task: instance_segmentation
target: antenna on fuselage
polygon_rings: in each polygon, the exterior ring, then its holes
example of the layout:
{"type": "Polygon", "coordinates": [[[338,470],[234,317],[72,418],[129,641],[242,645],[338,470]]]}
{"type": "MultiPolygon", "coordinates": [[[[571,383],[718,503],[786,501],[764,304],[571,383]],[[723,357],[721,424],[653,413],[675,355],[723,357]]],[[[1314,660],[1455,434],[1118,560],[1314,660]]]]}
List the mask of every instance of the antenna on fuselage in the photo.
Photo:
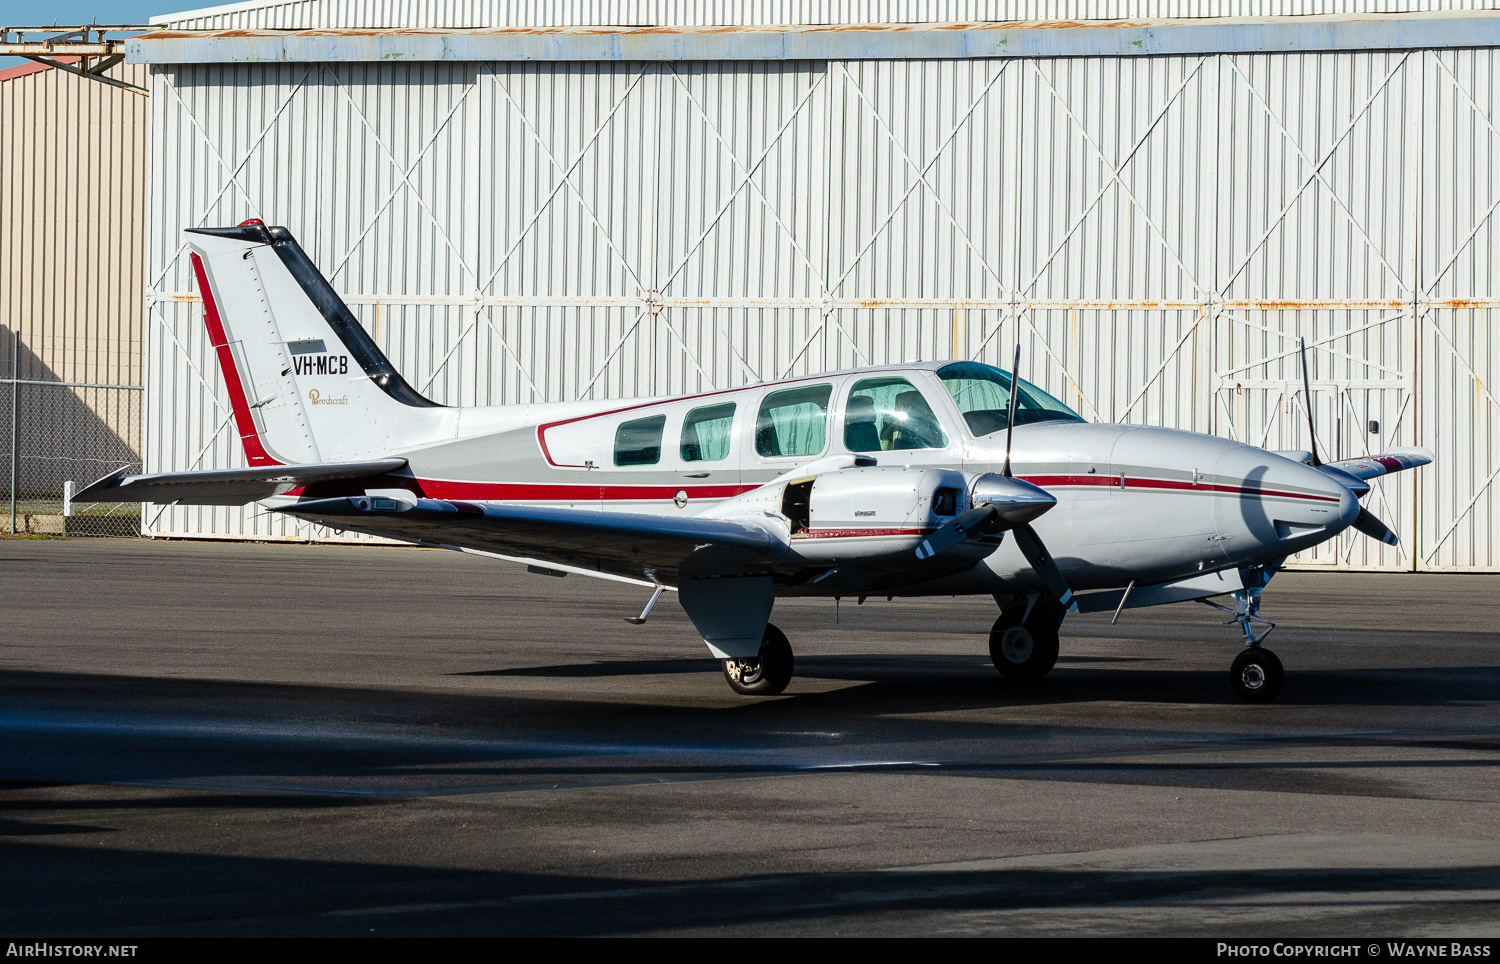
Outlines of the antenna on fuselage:
{"type": "Polygon", "coordinates": [[[1313,400],[1310,389],[1307,358],[1306,353],[1305,338],[1299,338],[1299,347],[1301,362],[1301,369],[1304,388],[1304,405],[1309,425],[1309,440],[1311,452],[1311,466],[1317,467],[1323,464],[1318,453],[1314,421],[1313,400]]]}
{"type": "Polygon", "coordinates": [[[1018,391],[1018,375],[1020,359],[1021,347],[1019,341],[1016,346],[1011,375],[1010,393],[1008,403],[1007,434],[1005,456],[1002,473],[1006,477],[1012,477],[1011,458],[1012,437],[1017,407],[1018,391]]]}
{"type": "Polygon", "coordinates": [[[730,349],[739,365],[746,380],[746,384],[757,384],[763,381],[758,374],[749,364],[741,354],[730,345],[730,349]]]}

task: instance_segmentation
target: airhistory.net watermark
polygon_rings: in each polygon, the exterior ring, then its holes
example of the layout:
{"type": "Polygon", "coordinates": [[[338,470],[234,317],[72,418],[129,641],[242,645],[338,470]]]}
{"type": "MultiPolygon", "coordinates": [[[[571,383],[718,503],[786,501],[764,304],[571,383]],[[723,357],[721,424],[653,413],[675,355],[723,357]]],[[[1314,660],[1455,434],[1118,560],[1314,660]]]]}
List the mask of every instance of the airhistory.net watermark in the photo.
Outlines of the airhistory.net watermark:
{"type": "Polygon", "coordinates": [[[40,957],[44,958],[59,957],[81,958],[104,957],[135,957],[138,945],[99,945],[59,944],[40,942],[17,943],[9,941],[6,951],[6,957],[40,957]]]}

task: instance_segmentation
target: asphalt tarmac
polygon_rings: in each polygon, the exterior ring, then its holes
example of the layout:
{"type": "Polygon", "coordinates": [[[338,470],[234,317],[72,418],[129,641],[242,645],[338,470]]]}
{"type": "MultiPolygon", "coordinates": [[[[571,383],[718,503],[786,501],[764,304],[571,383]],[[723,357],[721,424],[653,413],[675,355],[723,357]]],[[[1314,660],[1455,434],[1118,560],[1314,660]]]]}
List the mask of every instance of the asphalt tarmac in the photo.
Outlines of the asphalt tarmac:
{"type": "Polygon", "coordinates": [[[295,545],[0,540],[0,936],[845,934],[1500,937],[1500,637],[1494,616],[1500,576],[1282,573],[1266,592],[1263,613],[1280,624],[1267,643],[1286,663],[1289,682],[1276,705],[1242,705],[1227,685],[1237,632],[1197,604],[1068,620],[1057,670],[1035,686],[1004,682],[987,662],[986,633],[997,612],[989,599],[778,603],[774,618],[797,650],[797,677],[782,698],[734,696],[670,593],[644,627],[627,626],[647,591],[436,551],[295,545]]]}

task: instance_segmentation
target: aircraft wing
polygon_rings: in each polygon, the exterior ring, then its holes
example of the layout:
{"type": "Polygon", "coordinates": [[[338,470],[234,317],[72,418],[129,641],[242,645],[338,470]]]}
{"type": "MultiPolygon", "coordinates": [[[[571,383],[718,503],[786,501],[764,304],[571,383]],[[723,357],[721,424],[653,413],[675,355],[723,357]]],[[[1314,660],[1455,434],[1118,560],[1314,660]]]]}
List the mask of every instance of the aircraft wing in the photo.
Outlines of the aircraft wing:
{"type": "Polygon", "coordinates": [[[79,503],[143,501],[167,504],[236,506],[275,496],[314,482],[359,479],[398,471],[408,464],[402,457],[366,461],[273,466],[236,469],[127,476],[128,467],[122,468],[82,489],[72,499],[79,503]]]}
{"type": "Polygon", "coordinates": [[[1396,448],[1376,456],[1340,460],[1325,463],[1364,480],[1429,464],[1433,461],[1433,453],[1425,448],[1396,448]]]}
{"type": "Polygon", "coordinates": [[[587,571],[674,585],[683,577],[763,574],[788,547],[776,533],[747,522],[545,506],[486,505],[419,498],[410,502],[377,496],[355,496],[302,501],[272,510],[328,526],[430,545],[473,550],[560,564],[574,571],[587,571]]]}

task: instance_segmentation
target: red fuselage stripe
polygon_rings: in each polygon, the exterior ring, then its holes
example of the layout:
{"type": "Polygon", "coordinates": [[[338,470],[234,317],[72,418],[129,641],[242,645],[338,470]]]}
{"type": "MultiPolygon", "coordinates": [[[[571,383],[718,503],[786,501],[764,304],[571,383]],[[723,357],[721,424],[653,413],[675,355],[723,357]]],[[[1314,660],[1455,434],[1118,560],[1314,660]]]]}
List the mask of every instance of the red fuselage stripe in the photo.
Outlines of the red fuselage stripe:
{"type": "Polygon", "coordinates": [[[204,310],[204,321],[217,357],[230,399],[235,423],[250,466],[273,466],[283,464],[270,456],[259,438],[240,375],[237,369],[221,320],[214,295],[198,253],[192,253],[191,260],[203,300],[204,310]]]}
{"type": "Polygon", "coordinates": [[[929,528],[877,528],[862,529],[810,529],[792,534],[792,539],[824,539],[899,536],[923,536],[937,530],[929,528]]]}
{"type": "MultiPolygon", "coordinates": [[[[324,483],[315,487],[318,495],[354,494],[370,487],[405,488],[422,497],[446,500],[549,502],[671,501],[680,490],[693,500],[730,498],[759,487],[754,484],[688,485],[634,485],[535,483],[495,483],[436,480],[387,476],[342,483],[324,483]]],[[[1125,488],[1172,491],[1192,491],[1321,501],[1337,503],[1337,498],[1286,491],[1169,480],[1136,479],[1127,477],[1125,488]]],[[[1080,476],[1031,476],[1023,479],[1041,487],[1099,486],[1120,487],[1120,477],[1080,476]]],[[[907,534],[907,530],[880,530],[879,534],[907,534]]],[[[873,530],[848,530],[867,535],[873,530]]],[[[305,493],[294,490],[293,495],[305,493]]]]}
{"type": "Polygon", "coordinates": [[[444,500],[593,502],[598,501],[672,501],[680,490],[690,499],[720,499],[732,497],[758,487],[753,485],[605,485],[538,483],[494,483],[435,480],[385,476],[339,483],[324,483],[316,486],[316,493],[294,491],[288,494],[332,495],[361,492],[368,488],[405,488],[422,497],[444,500]]]}
{"type": "Polygon", "coordinates": [[[1197,491],[1329,502],[1337,503],[1341,500],[1337,497],[1289,491],[1186,481],[1124,477],[1123,484],[1121,477],[1091,475],[1071,476],[1021,476],[1024,480],[1040,487],[1049,488],[1076,486],[1099,486],[1117,488],[1197,491]]]}

